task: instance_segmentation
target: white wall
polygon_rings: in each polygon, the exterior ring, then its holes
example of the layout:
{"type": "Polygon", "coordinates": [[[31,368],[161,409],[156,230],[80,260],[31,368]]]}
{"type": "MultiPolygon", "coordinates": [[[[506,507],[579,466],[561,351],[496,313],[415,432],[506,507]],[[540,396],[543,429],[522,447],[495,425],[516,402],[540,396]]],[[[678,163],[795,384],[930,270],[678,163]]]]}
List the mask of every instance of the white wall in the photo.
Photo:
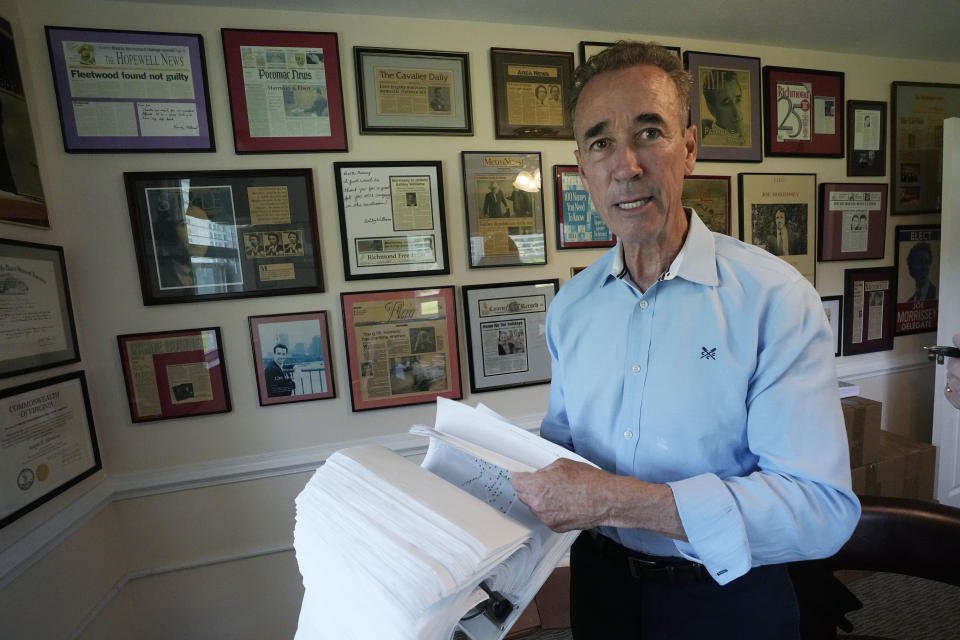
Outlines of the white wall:
{"type": "MultiPolygon", "coordinates": [[[[0,0],[0,14],[13,22],[53,229],[47,232],[0,225],[0,236],[64,245],[80,335],[81,368],[86,370],[106,471],[0,531],[0,637],[73,637],[89,622],[89,629],[115,629],[183,611],[221,574],[196,567],[233,559],[269,575],[272,552],[290,546],[293,497],[328,451],[358,439],[416,448],[402,435],[412,422],[433,420],[431,405],[351,413],[339,292],[557,277],[566,281],[570,267],[589,264],[601,251],[556,251],[553,236],[554,192],[546,186],[548,266],[468,270],[459,154],[460,150],[540,150],[545,177],[555,164],[573,164],[573,141],[494,140],[488,48],[495,46],[574,51],[581,40],[611,41],[620,37],[656,38],[656,34],[632,34],[300,12],[148,5],[104,1],[0,0]],[[326,294],[146,307],[142,305],[122,176],[124,171],[288,168],[307,167],[314,171],[326,294]],[[217,152],[194,154],[68,154],[63,152],[43,25],[194,32],[203,34],[217,152]],[[338,33],[350,153],[235,155],[220,38],[220,27],[332,31],[338,33]],[[413,159],[443,161],[451,271],[449,276],[344,282],[332,162],[413,159]],[[470,51],[475,131],[474,137],[359,136],[352,47],[359,45],[470,51]],[[227,414],[133,425],[129,417],[116,345],[117,334],[220,325],[234,410],[227,414]],[[257,401],[246,316],[316,309],[329,311],[338,399],[262,408],[257,401]],[[183,595],[173,601],[135,596],[128,589],[149,593],[157,571],[183,595]],[[49,584],[59,584],[53,608],[49,584]],[[125,595],[110,603],[116,589],[125,595]]],[[[934,375],[919,350],[933,335],[897,337],[894,351],[837,359],[840,375],[860,382],[866,396],[885,402],[885,426],[915,437],[929,435],[934,375]]],[[[663,43],[693,50],[759,56],[764,64],[845,71],[847,99],[888,100],[891,80],[960,82],[960,64],[903,60],[672,38],[663,43]]],[[[733,175],[734,198],[737,172],[817,172],[819,181],[847,181],[844,159],[770,158],[761,163],[698,163],[697,173],[733,175]]],[[[470,396],[468,403],[481,401],[529,426],[546,409],[546,385],[470,396]]],[[[897,224],[937,222],[936,214],[889,217],[885,259],[817,265],[817,287],[822,295],[843,294],[843,268],[889,265],[893,262],[893,227],[897,224]]],[[[4,381],[4,387],[46,377],[49,371],[4,381]]],[[[235,616],[263,615],[236,607],[235,616]]],[[[176,637],[192,637],[181,627],[176,637]]],[[[194,637],[210,637],[198,628],[194,637]]]]}

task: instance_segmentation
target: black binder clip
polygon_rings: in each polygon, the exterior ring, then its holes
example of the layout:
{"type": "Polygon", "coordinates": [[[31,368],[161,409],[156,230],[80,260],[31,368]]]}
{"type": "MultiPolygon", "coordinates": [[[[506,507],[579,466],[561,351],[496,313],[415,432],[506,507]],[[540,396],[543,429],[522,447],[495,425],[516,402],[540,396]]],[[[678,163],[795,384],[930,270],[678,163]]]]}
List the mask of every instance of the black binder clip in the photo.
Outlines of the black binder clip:
{"type": "Polygon", "coordinates": [[[476,617],[482,614],[485,617],[498,627],[503,628],[504,623],[515,607],[511,602],[500,593],[492,590],[487,586],[485,582],[481,582],[478,586],[487,594],[488,599],[480,603],[466,616],[461,620],[468,620],[476,617]]]}

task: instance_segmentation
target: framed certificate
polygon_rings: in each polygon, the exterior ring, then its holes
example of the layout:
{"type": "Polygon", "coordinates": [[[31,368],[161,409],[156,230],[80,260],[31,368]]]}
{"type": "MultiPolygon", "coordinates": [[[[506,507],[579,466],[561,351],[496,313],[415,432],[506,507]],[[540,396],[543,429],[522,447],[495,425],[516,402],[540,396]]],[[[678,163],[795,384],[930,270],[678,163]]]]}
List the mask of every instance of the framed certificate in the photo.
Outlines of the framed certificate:
{"type": "Polygon", "coordinates": [[[940,263],[941,231],[940,225],[898,225],[895,229],[896,311],[895,334],[900,335],[936,331],[938,326],[939,286],[941,282],[940,263]]]}
{"type": "Polygon", "coordinates": [[[461,398],[459,351],[454,293],[453,286],[428,289],[406,289],[341,294],[353,411],[432,402],[439,396],[454,399],[461,398]]]}
{"type": "Polygon", "coordinates": [[[894,267],[877,267],[861,269],[848,269],[844,271],[845,286],[844,291],[845,302],[843,328],[843,356],[893,349],[894,311],[895,307],[894,292],[896,273],[894,267]]]}
{"type": "Polygon", "coordinates": [[[842,157],[844,153],[844,73],[783,67],[765,66],[763,70],[765,125],[765,155],[770,156],[797,156],[842,157]]]}
{"type": "Polygon", "coordinates": [[[65,150],[69,152],[122,152],[211,151],[215,149],[208,92],[202,35],[194,34],[88,29],[46,26],[46,32],[65,150]]]}
{"type": "Polygon", "coordinates": [[[469,54],[463,53],[358,47],[354,47],[355,64],[361,134],[406,134],[473,135],[469,54]]]}
{"type": "Polygon", "coordinates": [[[141,422],[229,412],[231,407],[219,327],[120,335],[118,342],[132,422],[141,422]]]}
{"type": "Polygon", "coordinates": [[[520,50],[515,49],[491,48],[491,66],[493,77],[495,132],[497,138],[520,139],[524,138],[573,139],[573,124],[565,107],[566,92],[571,85],[573,70],[573,54],[566,52],[520,50]]]}
{"type": "Polygon", "coordinates": [[[610,247],[616,245],[616,238],[594,207],[589,194],[583,186],[576,165],[554,165],[557,232],[557,248],[562,249],[610,247]]]}
{"type": "Polygon", "coordinates": [[[730,176],[687,175],[684,179],[682,198],[682,203],[686,206],[692,207],[708,228],[712,231],[729,235],[731,231],[731,211],[730,176]]]}
{"type": "Polygon", "coordinates": [[[249,171],[169,172],[124,173],[144,304],[148,305],[300,293],[315,293],[323,291],[312,174],[309,168],[249,171]]]}
{"type": "Polygon", "coordinates": [[[821,183],[819,194],[819,225],[818,260],[825,261],[871,259],[883,259],[885,250],[888,188],[886,184],[876,183],[821,183]]]}
{"type": "Polygon", "coordinates": [[[255,316],[248,317],[260,405],[265,406],[331,398],[335,397],[336,393],[333,376],[327,318],[325,311],[255,316]]]}
{"type": "Polygon", "coordinates": [[[28,384],[0,390],[0,432],[3,442],[0,452],[0,469],[4,470],[0,484],[0,529],[99,471],[102,467],[84,372],[79,371],[28,384]]]}
{"type": "Polygon", "coordinates": [[[551,358],[546,342],[546,312],[559,287],[558,279],[547,280],[466,286],[462,287],[471,391],[473,393],[526,385],[548,383],[551,378],[551,358]]]}
{"type": "Polygon", "coordinates": [[[886,172],[885,162],[886,152],[886,132],[887,102],[847,100],[847,176],[884,176],[886,172]]]}
{"type": "Polygon", "coordinates": [[[337,33],[232,29],[221,29],[236,152],[241,153],[300,151],[322,152],[347,151],[347,146],[337,33]]]}
{"type": "Polygon", "coordinates": [[[449,274],[442,167],[440,161],[399,161],[395,162],[334,162],[340,220],[345,279],[352,280],[420,275],[449,274]]]}
{"type": "Polygon", "coordinates": [[[79,361],[80,358],[62,247],[0,239],[0,379],[79,361]]]}

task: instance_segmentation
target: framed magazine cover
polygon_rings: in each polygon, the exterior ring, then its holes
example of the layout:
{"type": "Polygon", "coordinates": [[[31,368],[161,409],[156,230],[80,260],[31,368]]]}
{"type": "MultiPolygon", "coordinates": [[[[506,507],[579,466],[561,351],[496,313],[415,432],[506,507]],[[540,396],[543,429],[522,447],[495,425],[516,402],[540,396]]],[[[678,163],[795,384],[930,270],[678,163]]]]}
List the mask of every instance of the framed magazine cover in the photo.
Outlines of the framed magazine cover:
{"type": "Polygon", "coordinates": [[[565,52],[491,48],[491,65],[493,82],[495,133],[497,139],[518,139],[537,138],[573,140],[573,124],[565,107],[566,93],[571,85],[573,73],[573,54],[565,52]]]}
{"type": "Polygon", "coordinates": [[[887,103],[875,101],[847,100],[847,176],[884,176],[886,172],[885,158],[886,150],[887,103]]]}
{"type": "Polygon", "coordinates": [[[470,62],[468,53],[361,47],[354,47],[357,91],[361,134],[404,134],[473,135],[470,77],[470,62]]]}
{"type": "Polygon", "coordinates": [[[236,153],[278,152],[328,152],[347,151],[347,143],[337,34],[329,32],[277,31],[238,29],[221,29],[236,153]]]}
{"type": "Polygon", "coordinates": [[[65,152],[118,152],[215,151],[202,35],[197,34],[96,29],[45,26],[65,152]]]}
{"type": "Polygon", "coordinates": [[[323,311],[305,312],[252,316],[248,318],[260,406],[266,406],[332,398],[336,396],[328,330],[327,313],[323,311]]]}
{"type": "Polygon", "coordinates": [[[843,326],[843,356],[893,349],[894,315],[895,303],[894,292],[896,273],[894,267],[873,267],[875,268],[849,269],[844,270],[844,298],[845,302],[843,326]]]}
{"type": "Polygon", "coordinates": [[[693,208],[708,228],[712,231],[729,235],[731,234],[731,221],[732,217],[730,188],[731,182],[730,176],[688,175],[684,180],[682,198],[683,205],[693,208]]]}
{"type": "Polygon", "coordinates": [[[881,183],[821,183],[819,190],[819,218],[818,261],[882,259],[885,253],[888,186],[881,183]]]}
{"type": "Polygon", "coordinates": [[[941,282],[940,263],[941,233],[940,225],[897,225],[895,231],[896,306],[895,335],[904,335],[933,331],[938,329],[939,287],[941,282]]]}
{"type": "Polygon", "coordinates": [[[785,67],[765,66],[763,70],[764,107],[765,117],[765,155],[772,156],[844,157],[844,73],[785,67]]]}
{"type": "Polygon", "coordinates": [[[546,312],[559,287],[558,279],[547,280],[464,286],[461,290],[463,300],[471,392],[488,391],[526,385],[548,383],[551,378],[551,358],[546,342],[546,312]]]}
{"type": "Polygon", "coordinates": [[[219,326],[204,328],[120,335],[117,337],[131,418],[134,423],[229,412],[231,407],[219,326]]]}
{"type": "Polygon", "coordinates": [[[616,243],[616,238],[594,207],[589,194],[584,188],[576,165],[554,165],[557,243],[558,249],[592,248],[613,247],[616,243]]]}
{"type": "Polygon", "coordinates": [[[822,301],[825,314],[830,325],[836,347],[835,357],[840,357],[842,348],[842,330],[843,320],[842,316],[843,306],[843,296],[837,295],[833,296],[821,296],[822,301]]]}
{"type": "Polygon", "coordinates": [[[433,402],[439,396],[459,400],[462,395],[454,288],[447,286],[427,289],[406,289],[345,293],[341,295],[350,384],[352,408],[355,412],[364,410],[433,402]]]}
{"type": "Polygon", "coordinates": [[[699,135],[698,160],[752,162],[762,162],[763,150],[761,142],[762,118],[760,84],[760,59],[756,57],[737,56],[694,51],[685,51],[684,56],[685,64],[693,79],[691,107],[691,123],[698,127],[699,135]]]}
{"type": "Polygon", "coordinates": [[[301,293],[320,293],[323,289],[312,174],[310,169],[278,169],[249,171],[150,172],[124,173],[144,304],[149,305],[301,293]]]}
{"type": "Polygon", "coordinates": [[[442,167],[441,161],[383,161],[379,162],[336,162],[334,168],[338,200],[345,279],[352,280],[420,275],[449,274],[442,167]]]}

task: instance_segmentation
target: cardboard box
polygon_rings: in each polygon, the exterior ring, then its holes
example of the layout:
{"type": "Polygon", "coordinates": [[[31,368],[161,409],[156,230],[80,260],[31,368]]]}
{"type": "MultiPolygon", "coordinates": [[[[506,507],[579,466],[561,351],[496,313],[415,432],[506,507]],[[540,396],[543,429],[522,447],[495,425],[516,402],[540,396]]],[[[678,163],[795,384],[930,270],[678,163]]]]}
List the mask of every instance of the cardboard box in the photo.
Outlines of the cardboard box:
{"type": "Polygon", "coordinates": [[[860,467],[875,461],[879,459],[882,403],[857,396],[853,397],[843,398],[841,402],[849,446],[850,462],[852,468],[860,467]]]}
{"type": "Polygon", "coordinates": [[[936,448],[928,443],[919,442],[892,432],[881,431],[879,439],[879,451],[877,460],[851,470],[853,489],[858,494],[914,498],[924,500],[933,500],[935,466],[936,460],[936,448]]]}
{"type": "Polygon", "coordinates": [[[571,626],[570,619],[570,565],[559,565],[551,574],[539,591],[535,598],[540,616],[542,629],[567,628],[571,626]]]}
{"type": "Polygon", "coordinates": [[[504,640],[510,640],[528,635],[540,630],[540,618],[535,600],[531,602],[521,615],[517,619],[506,636],[504,640]]]}

